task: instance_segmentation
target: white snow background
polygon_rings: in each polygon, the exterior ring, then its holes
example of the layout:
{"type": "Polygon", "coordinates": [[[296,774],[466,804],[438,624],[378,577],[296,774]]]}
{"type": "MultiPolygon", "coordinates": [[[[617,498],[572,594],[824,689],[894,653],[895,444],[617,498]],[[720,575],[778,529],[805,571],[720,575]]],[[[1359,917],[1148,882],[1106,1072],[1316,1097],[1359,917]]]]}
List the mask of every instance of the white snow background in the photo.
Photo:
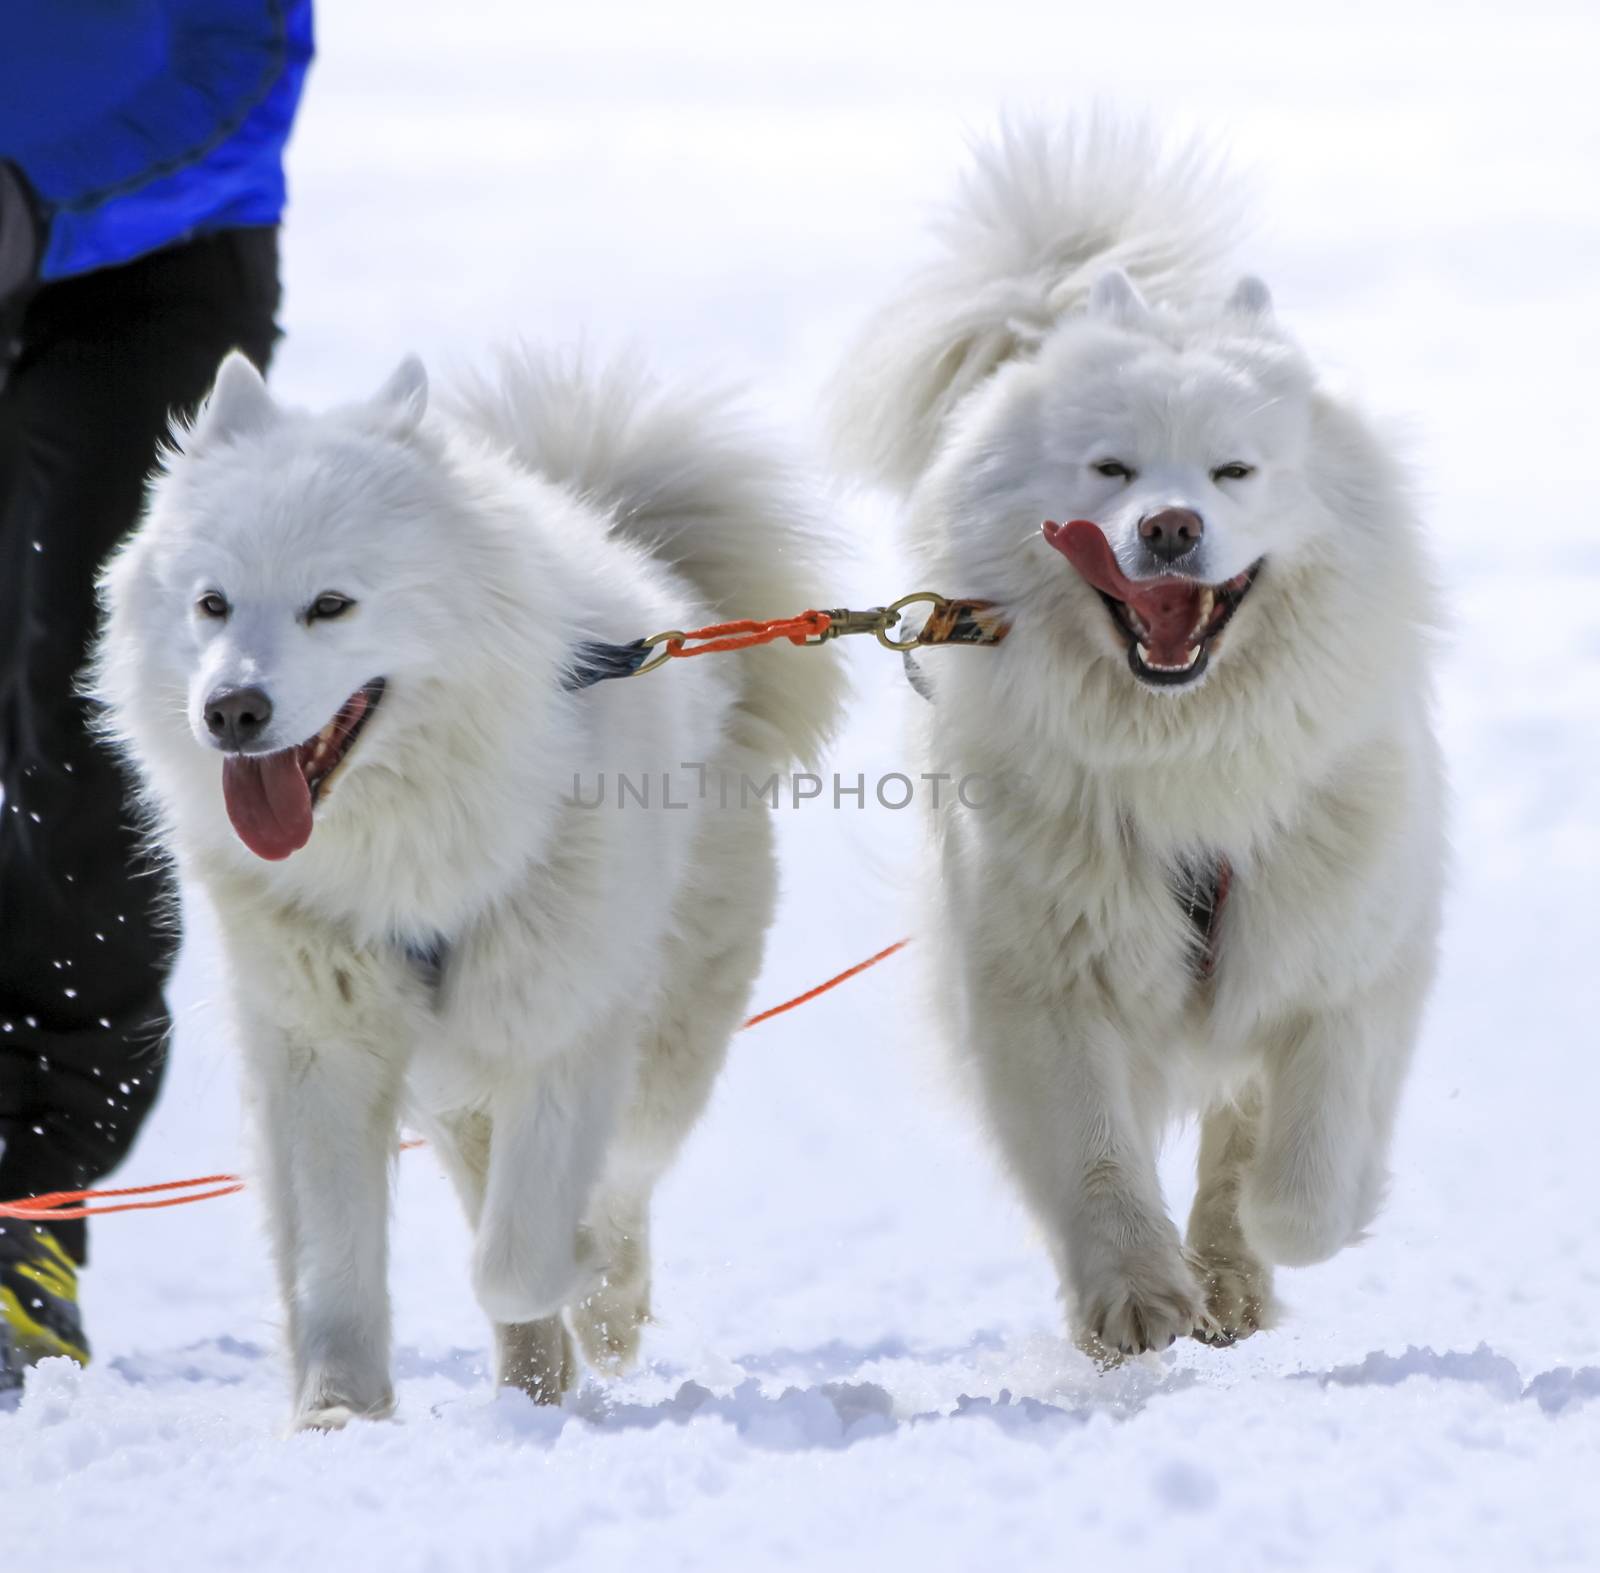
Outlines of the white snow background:
{"type": "MultiPolygon", "coordinates": [[[[1404,1109],[1391,1200],[1370,1241],[1318,1269],[1282,1274],[1283,1326],[1228,1352],[1191,1345],[1102,1377],[1064,1340],[1048,1263],[926,1044],[916,950],[738,1041],[712,1109],[659,1198],[657,1309],[640,1371],[549,1412],[491,1392],[457,1209],[426,1150],[401,1158],[394,1224],[398,1422],[290,1439],[266,1249],[253,1195],[99,1223],[85,1289],[97,1363],[42,1367],[0,1427],[4,1565],[17,1570],[719,1568],[1514,1568],[1600,1566],[1600,1044],[1594,909],[1600,877],[1600,539],[1592,464],[1600,335],[1600,11],[1582,4],[1069,5],[893,3],[549,5],[330,0],[292,162],[280,396],[315,404],[363,395],[411,348],[441,374],[507,337],[641,343],[667,372],[745,378],[768,415],[802,445],[814,440],[818,393],[854,326],[923,252],[922,216],[962,166],[964,137],[1009,107],[1065,112],[1100,100],[1218,135],[1254,184],[1261,227],[1246,254],[1312,348],[1408,427],[1455,613],[1440,712],[1454,777],[1457,866],[1441,977],[1404,1109]]],[[[756,1003],[784,999],[914,928],[927,880],[914,811],[783,810],[786,893],[756,1003]]],[[[236,1167],[244,1152],[209,925],[196,910],[176,989],[180,1021],[167,1093],[121,1177],[131,1184],[236,1167]]],[[[860,698],[832,764],[845,775],[904,767],[900,718],[913,699],[891,656],[851,649],[860,698]]],[[[896,564],[892,512],[881,500],[841,500],[837,520],[860,543],[837,600],[865,605],[915,587],[896,564]]],[[[1175,1212],[1187,1210],[1192,1133],[1173,1142],[1164,1173],[1175,1212]]]]}

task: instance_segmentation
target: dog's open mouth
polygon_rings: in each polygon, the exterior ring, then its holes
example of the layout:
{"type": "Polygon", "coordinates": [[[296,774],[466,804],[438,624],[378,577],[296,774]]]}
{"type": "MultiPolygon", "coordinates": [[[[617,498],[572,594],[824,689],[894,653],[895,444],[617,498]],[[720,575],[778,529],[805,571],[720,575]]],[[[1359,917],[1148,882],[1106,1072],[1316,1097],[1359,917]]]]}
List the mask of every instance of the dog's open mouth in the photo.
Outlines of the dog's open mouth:
{"type": "Polygon", "coordinates": [[[353,694],[328,724],[303,744],[264,755],[231,754],[223,762],[223,792],[229,818],[240,839],[259,857],[277,862],[303,847],[311,836],[314,807],[352,748],[383,695],[386,680],[378,677],[353,694]]]}
{"type": "Polygon", "coordinates": [[[1177,574],[1133,581],[1125,576],[1104,533],[1090,521],[1076,520],[1064,525],[1045,522],[1043,535],[1100,595],[1127,644],[1130,669],[1139,680],[1153,686],[1177,687],[1196,682],[1205,671],[1213,645],[1249,591],[1262,566],[1260,561],[1225,582],[1209,585],[1177,574]]]}

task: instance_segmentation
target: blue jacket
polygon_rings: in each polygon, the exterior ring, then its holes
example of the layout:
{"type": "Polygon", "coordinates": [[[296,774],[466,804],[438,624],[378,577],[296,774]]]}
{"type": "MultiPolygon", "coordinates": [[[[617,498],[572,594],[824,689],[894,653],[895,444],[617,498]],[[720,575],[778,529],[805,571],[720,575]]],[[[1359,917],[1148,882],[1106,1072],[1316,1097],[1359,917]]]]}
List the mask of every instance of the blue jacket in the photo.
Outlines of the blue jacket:
{"type": "Polygon", "coordinates": [[[286,202],[282,155],[313,51],[311,0],[5,0],[0,10],[0,157],[20,169],[32,189],[42,230],[37,276],[48,281],[123,262],[195,235],[227,227],[275,225],[286,202]]]}

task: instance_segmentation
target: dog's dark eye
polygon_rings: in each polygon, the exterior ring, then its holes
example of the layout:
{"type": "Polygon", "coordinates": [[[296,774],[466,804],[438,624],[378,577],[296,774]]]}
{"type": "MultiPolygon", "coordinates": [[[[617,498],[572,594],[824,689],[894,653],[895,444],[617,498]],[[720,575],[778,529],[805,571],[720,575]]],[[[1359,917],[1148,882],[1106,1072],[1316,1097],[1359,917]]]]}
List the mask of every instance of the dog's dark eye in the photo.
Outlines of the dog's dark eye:
{"type": "Polygon", "coordinates": [[[1214,482],[1225,480],[1240,480],[1246,478],[1255,473],[1253,466],[1240,462],[1232,462],[1214,469],[1210,474],[1214,482]]]}
{"type": "Polygon", "coordinates": [[[330,592],[318,596],[307,610],[307,621],[332,619],[341,616],[355,604],[353,599],[338,593],[330,592]]]}
{"type": "Polygon", "coordinates": [[[1094,463],[1092,467],[1098,474],[1110,478],[1121,478],[1132,479],[1135,472],[1129,467],[1119,460],[1113,459],[1108,459],[1094,463]]]}
{"type": "Polygon", "coordinates": [[[219,592],[207,592],[197,599],[196,608],[202,616],[214,619],[222,619],[226,617],[230,608],[225,598],[219,592]]]}

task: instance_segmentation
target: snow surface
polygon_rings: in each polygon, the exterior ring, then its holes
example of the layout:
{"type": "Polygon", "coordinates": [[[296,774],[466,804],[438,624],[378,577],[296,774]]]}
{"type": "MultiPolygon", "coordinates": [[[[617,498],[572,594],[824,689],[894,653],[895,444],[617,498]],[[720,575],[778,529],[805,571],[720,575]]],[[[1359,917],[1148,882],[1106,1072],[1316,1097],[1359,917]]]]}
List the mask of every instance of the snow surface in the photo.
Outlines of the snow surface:
{"type": "MultiPolygon", "coordinates": [[[[1594,890],[1600,878],[1600,541],[1592,517],[1593,367],[1600,358],[1600,120],[1592,79],[1600,22],[1593,6],[1349,3],[1337,7],[840,3],[539,6],[337,0],[321,12],[322,53],[295,148],[281,393],[315,403],[364,393],[412,347],[442,370],[503,337],[637,339],[667,368],[749,377],[774,418],[809,441],[818,389],[854,323],[920,252],[919,216],[960,164],[963,135],[1005,106],[1068,109],[1099,98],[1221,134],[1253,177],[1263,224],[1251,257],[1311,345],[1411,426],[1457,616],[1442,698],[1460,852],[1442,973],[1396,1147],[1394,1196],[1371,1240],[1320,1268],[1283,1275],[1284,1326],[1229,1352],[1195,1346],[1101,1377],[1063,1340],[1046,1259],[923,1044],[916,947],[823,1001],[742,1038],[712,1110],[660,1197],[657,1325],[639,1373],[551,1412],[491,1393],[454,1202],[425,1150],[400,1160],[395,1232],[399,1423],[283,1440],[286,1397],[266,1255],[252,1196],[102,1223],[86,1288],[98,1363],[42,1367],[0,1429],[5,1566],[59,1570],[801,1567],[1497,1568],[1600,1566],[1600,1263],[1594,890]]],[[[782,813],[788,891],[756,1001],[782,999],[913,929],[924,880],[913,813],[809,807],[782,813]]],[[[209,926],[196,912],[177,988],[182,1017],[167,1094],[123,1175],[130,1183],[234,1167],[242,1149],[209,926]]],[[[852,650],[861,699],[835,762],[844,774],[897,768],[905,688],[890,657],[852,650]]],[[[867,602],[907,589],[885,505],[855,500],[839,516],[864,542],[839,598],[867,602]]],[[[1193,1136],[1174,1141],[1165,1173],[1174,1209],[1186,1209],[1193,1136]]]]}

